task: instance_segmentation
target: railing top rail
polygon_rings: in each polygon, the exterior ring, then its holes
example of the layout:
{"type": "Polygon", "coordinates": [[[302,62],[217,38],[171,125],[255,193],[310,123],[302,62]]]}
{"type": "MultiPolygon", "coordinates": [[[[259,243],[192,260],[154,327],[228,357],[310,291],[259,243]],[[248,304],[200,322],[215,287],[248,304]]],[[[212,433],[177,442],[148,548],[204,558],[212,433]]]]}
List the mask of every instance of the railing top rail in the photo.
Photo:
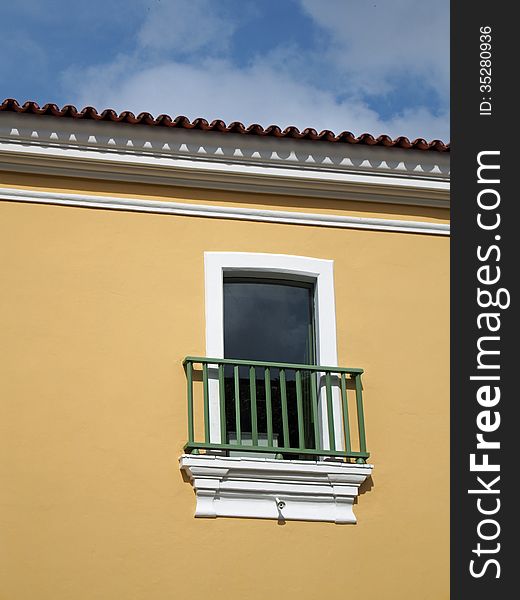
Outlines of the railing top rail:
{"type": "Polygon", "coordinates": [[[192,363],[241,366],[265,367],[285,369],[296,370],[306,370],[319,372],[342,373],[354,375],[361,375],[365,370],[358,368],[332,367],[328,366],[270,362],[241,360],[217,358],[199,357],[187,356],[183,362],[184,367],[188,363],[192,363]]]}
{"type": "Polygon", "coordinates": [[[324,456],[328,456],[342,458],[359,458],[366,459],[370,457],[370,453],[365,451],[359,451],[331,450],[303,448],[298,448],[271,446],[248,446],[232,444],[195,442],[185,444],[184,449],[191,452],[194,449],[217,450],[227,450],[245,452],[258,452],[279,453],[324,456]]]}

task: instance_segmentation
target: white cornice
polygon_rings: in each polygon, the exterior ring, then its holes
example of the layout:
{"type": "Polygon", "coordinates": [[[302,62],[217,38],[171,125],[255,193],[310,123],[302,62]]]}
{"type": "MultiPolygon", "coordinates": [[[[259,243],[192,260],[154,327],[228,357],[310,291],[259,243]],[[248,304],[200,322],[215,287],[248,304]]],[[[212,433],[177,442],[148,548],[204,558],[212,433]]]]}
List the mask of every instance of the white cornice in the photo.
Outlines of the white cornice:
{"type": "Polygon", "coordinates": [[[106,179],[246,192],[294,195],[350,200],[445,207],[449,207],[449,153],[430,152],[358,145],[260,137],[256,136],[85,121],[54,117],[0,113],[0,168],[19,172],[106,179]]]}
{"type": "Polygon", "coordinates": [[[353,506],[361,485],[372,472],[372,466],[323,461],[301,461],[279,460],[254,457],[222,457],[210,455],[181,455],[180,467],[188,476],[196,492],[195,517],[243,517],[273,519],[280,521],[293,520],[319,521],[341,523],[356,523],[353,506]]]}
{"type": "Polygon", "coordinates": [[[30,203],[60,205],[89,208],[142,212],[197,217],[230,219],[302,225],[309,225],[340,228],[377,230],[383,231],[437,235],[449,235],[450,229],[448,224],[433,222],[372,218],[316,213],[296,212],[251,208],[243,208],[227,206],[194,204],[121,197],[49,192],[9,188],[0,188],[0,200],[30,203]]]}

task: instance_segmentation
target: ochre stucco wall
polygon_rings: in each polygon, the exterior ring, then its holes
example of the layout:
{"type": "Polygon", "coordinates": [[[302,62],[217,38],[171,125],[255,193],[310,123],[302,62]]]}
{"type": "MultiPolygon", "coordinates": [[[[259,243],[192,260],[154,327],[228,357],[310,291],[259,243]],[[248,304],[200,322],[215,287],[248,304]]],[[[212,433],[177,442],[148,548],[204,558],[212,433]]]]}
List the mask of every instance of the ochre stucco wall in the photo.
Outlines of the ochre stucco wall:
{"type": "MultiPolygon", "coordinates": [[[[251,600],[282,597],[286,599],[444,600],[448,598],[449,544],[448,241],[447,237],[146,214],[5,202],[1,204],[0,235],[3,259],[0,316],[2,323],[0,450],[0,524],[2,535],[0,566],[0,599],[5,600],[163,600],[167,598],[251,600]],[[185,380],[181,362],[187,354],[205,355],[203,253],[210,250],[283,253],[334,259],[340,365],[365,368],[364,393],[368,448],[375,468],[371,485],[366,486],[355,508],[358,525],[228,519],[193,519],[195,500],[191,485],[183,481],[177,462],[186,438],[185,380]]],[[[392,218],[410,218],[408,208],[392,218]]]]}

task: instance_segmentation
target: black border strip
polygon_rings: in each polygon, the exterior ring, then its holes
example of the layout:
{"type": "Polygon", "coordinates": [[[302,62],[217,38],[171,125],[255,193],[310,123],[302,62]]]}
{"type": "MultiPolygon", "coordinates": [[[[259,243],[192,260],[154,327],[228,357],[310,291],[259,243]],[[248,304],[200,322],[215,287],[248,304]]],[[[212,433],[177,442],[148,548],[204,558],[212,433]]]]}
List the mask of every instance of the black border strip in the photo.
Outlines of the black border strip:
{"type": "Polygon", "coordinates": [[[513,189],[517,159],[514,147],[518,130],[514,108],[516,75],[515,59],[518,55],[513,30],[516,26],[512,3],[453,0],[451,6],[451,41],[452,175],[451,336],[451,598],[476,600],[515,597],[513,577],[513,540],[511,508],[514,504],[512,468],[506,464],[514,459],[513,439],[514,409],[518,396],[514,388],[517,328],[513,322],[517,295],[518,252],[515,213],[516,194],[513,189]],[[477,448],[479,433],[488,446],[477,448]],[[479,163],[486,165],[478,171],[479,163]]]}

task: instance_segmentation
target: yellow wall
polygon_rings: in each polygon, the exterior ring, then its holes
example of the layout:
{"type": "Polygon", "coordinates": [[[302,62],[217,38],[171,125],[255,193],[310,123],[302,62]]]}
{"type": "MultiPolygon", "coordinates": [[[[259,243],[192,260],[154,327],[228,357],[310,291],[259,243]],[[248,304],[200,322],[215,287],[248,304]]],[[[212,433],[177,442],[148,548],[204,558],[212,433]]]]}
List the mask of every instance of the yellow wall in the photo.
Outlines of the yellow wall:
{"type": "MultiPolygon", "coordinates": [[[[0,233],[3,260],[0,317],[2,324],[0,451],[0,599],[5,600],[164,600],[169,598],[251,600],[271,598],[297,599],[436,600],[448,599],[449,543],[448,241],[445,237],[110,211],[4,202],[1,206],[0,233]],[[365,411],[368,445],[375,468],[371,485],[366,486],[355,508],[358,525],[231,519],[193,519],[195,500],[191,484],[184,482],[177,464],[186,438],[185,380],[181,362],[187,354],[205,355],[203,252],[209,250],[283,253],[334,259],[340,365],[364,367],[365,411]]],[[[447,220],[444,211],[373,206],[373,214],[401,218],[447,220]]],[[[55,188],[109,190],[103,183],[55,181],[55,188]]],[[[135,187],[112,186],[109,192],[135,194],[135,187]]],[[[152,194],[185,198],[187,194],[164,189],[152,194]]],[[[11,176],[3,185],[22,185],[20,176],[11,176]]],[[[50,180],[41,177],[33,186],[48,189],[50,180]]],[[[294,205],[295,199],[272,199],[273,203],[294,205]]],[[[244,204],[262,202],[261,197],[248,197],[244,204]]],[[[192,196],[204,200],[204,192],[192,196]]]]}

